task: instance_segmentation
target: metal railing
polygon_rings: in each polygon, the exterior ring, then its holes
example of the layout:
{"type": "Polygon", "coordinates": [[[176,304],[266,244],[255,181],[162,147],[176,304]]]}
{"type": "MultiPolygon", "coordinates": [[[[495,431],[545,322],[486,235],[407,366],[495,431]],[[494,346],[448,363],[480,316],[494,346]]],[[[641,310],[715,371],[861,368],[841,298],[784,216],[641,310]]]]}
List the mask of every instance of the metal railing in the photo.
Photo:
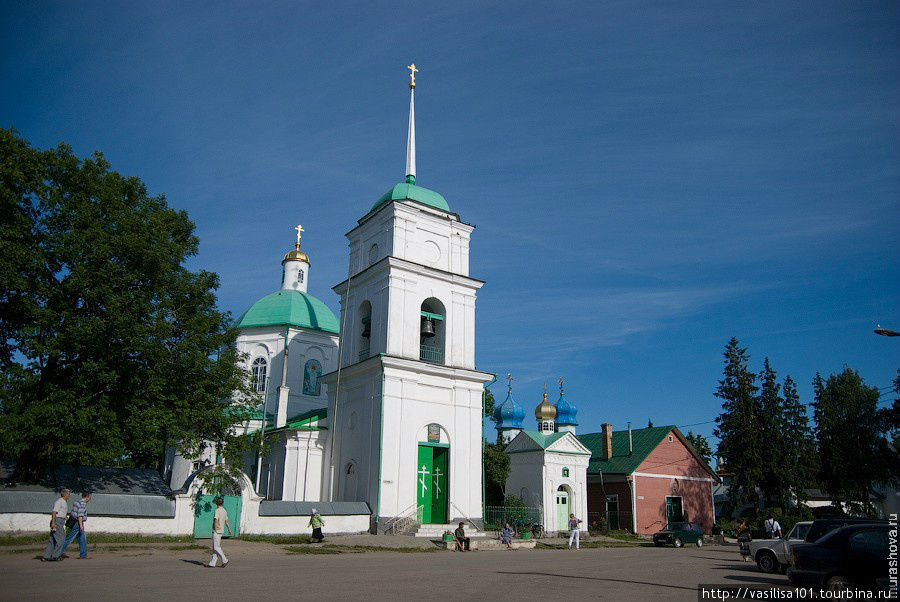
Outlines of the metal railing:
{"type": "Polygon", "coordinates": [[[422,344],[420,346],[420,360],[431,363],[440,364],[444,364],[444,351],[440,348],[422,344]]]}
{"type": "Polygon", "coordinates": [[[459,513],[461,517],[465,519],[476,531],[479,530],[479,526],[466,515],[455,503],[451,502],[450,505],[453,508],[459,513]]]}
{"type": "Polygon", "coordinates": [[[417,526],[422,523],[424,512],[424,506],[420,505],[416,506],[414,505],[407,508],[398,515],[389,521],[385,528],[385,533],[395,535],[408,534],[417,526]]]}
{"type": "Polygon", "coordinates": [[[485,526],[485,530],[499,530],[508,522],[516,531],[525,528],[529,528],[535,524],[543,524],[543,515],[542,508],[536,507],[516,507],[494,506],[486,506],[484,520],[485,526]]]}

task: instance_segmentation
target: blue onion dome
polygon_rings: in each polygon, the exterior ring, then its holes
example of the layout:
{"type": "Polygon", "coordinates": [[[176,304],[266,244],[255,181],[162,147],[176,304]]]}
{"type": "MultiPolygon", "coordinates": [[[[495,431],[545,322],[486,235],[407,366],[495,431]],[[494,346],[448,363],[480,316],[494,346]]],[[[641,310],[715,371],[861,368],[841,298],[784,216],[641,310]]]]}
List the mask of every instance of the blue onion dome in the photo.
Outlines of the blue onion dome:
{"type": "Polygon", "coordinates": [[[511,393],[508,393],[507,397],[503,403],[495,406],[494,417],[497,429],[521,429],[525,413],[524,409],[516,403],[512,397],[511,393]]]}
{"type": "Polygon", "coordinates": [[[556,404],[557,414],[556,421],[557,425],[568,425],[577,426],[577,422],[576,418],[577,412],[577,408],[566,400],[562,392],[556,404]]]}

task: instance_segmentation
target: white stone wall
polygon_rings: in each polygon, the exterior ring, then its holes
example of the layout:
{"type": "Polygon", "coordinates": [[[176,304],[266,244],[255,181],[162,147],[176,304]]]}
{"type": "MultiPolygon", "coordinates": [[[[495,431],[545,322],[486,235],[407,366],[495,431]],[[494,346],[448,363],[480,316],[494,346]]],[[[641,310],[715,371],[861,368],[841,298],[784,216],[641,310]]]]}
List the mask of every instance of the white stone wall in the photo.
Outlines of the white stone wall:
{"type": "Polygon", "coordinates": [[[272,450],[265,460],[268,467],[266,482],[267,499],[295,501],[319,501],[323,499],[323,464],[328,436],[328,431],[294,430],[273,435],[272,450]]]}
{"type": "Polygon", "coordinates": [[[570,499],[570,506],[577,518],[582,519],[581,530],[587,532],[587,468],[589,461],[589,456],[578,456],[570,454],[555,453],[548,451],[545,455],[545,462],[543,470],[544,480],[544,488],[545,530],[554,531],[568,531],[568,524],[557,524],[555,494],[560,486],[567,486],[573,495],[570,499]],[[563,467],[569,467],[569,478],[561,476],[563,467]]]}

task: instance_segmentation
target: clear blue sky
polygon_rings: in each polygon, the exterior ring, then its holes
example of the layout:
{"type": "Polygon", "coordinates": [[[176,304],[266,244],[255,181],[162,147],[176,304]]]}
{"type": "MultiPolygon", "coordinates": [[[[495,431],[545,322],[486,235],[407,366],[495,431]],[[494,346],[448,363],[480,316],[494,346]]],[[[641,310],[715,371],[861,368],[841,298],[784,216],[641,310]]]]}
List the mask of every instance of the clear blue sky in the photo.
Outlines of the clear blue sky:
{"type": "MultiPolygon", "coordinates": [[[[514,395],[527,410],[530,427],[543,382],[566,376],[568,398],[578,406],[581,432],[596,431],[601,421],[688,425],[711,421],[721,409],[713,393],[721,373],[722,350],[732,335],[749,348],[757,371],[767,354],[781,377],[790,372],[809,403],[812,377],[852,366],[872,385],[888,388],[900,364],[900,340],[873,335],[876,322],[900,330],[900,126],[900,6],[895,2],[776,2],[733,4],[639,3],[358,3],[5,2],[0,10],[0,126],[16,128],[38,148],[66,141],[82,156],[101,149],[119,172],[138,176],[195,221],[202,249],[191,265],[221,274],[220,305],[236,315],[280,284],[280,257],[290,246],[298,221],[307,229],[304,244],[312,259],[311,292],[338,310],[332,287],[347,271],[346,233],[382,193],[403,177],[408,99],[406,64],[417,63],[418,183],[441,192],[464,221],[474,224],[471,274],[487,281],[477,301],[477,365],[484,370],[516,376],[514,395]]],[[[709,435],[712,423],[690,428],[709,435]]]]}

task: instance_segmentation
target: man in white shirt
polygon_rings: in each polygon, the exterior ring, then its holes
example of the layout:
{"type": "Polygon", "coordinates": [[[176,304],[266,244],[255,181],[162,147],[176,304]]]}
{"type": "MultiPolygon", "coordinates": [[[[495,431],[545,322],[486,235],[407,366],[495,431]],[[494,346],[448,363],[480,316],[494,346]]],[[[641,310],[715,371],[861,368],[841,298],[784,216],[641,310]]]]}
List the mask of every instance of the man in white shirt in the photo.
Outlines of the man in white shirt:
{"type": "Polygon", "coordinates": [[[775,518],[770,514],[768,518],[765,522],[765,529],[767,533],[768,538],[772,539],[777,537],[778,538],[782,537],[782,530],[781,526],[775,518]]]}
{"type": "Polygon", "coordinates": [[[212,568],[216,567],[217,560],[221,557],[222,565],[222,569],[226,567],[229,561],[221,549],[221,542],[225,527],[231,537],[232,531],[229,524],[227,514],[223,506],[224,502],[223,498],[219,497],[215,500],[217,507],[214,516],[212,538],[212,544],[213,554],[208,567],[212,568]]]}
{"type": "Polygon", "coordinates": [[[71,493],[70,489],[63,489],[60,497],[55,501],[51,515],[49,540],[42,559],[44,561],[51,561],[62,560],[63,545],[65,537],[65,524],[68,511],[67,501],[71,493]]]}

